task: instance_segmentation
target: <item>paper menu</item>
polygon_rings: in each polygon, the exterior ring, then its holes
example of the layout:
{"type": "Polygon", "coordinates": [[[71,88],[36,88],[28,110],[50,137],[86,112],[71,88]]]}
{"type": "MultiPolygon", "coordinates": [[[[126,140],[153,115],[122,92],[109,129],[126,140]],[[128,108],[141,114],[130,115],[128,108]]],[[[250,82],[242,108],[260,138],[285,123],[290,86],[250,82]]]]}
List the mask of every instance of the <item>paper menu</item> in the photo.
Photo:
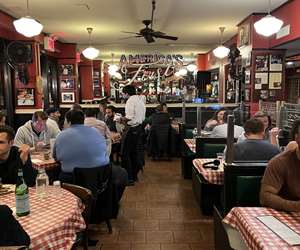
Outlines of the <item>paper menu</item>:
{"type": "Polygon", "coordinates": [[[266,226],[270,229],[282,239],[290,245],[300,245],[300,235],[298,234],[285,224],[273,216],[257,216],[259,217],[255,217],[259,220],[266,226]]]}

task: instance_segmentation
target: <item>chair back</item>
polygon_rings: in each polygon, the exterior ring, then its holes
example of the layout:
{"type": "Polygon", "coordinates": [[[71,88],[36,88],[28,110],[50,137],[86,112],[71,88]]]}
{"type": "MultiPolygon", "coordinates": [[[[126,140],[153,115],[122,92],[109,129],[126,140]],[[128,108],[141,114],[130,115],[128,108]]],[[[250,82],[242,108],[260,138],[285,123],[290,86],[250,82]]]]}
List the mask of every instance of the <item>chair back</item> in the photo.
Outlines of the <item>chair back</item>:
{"type": "Polygon", "coordinates": [[[89,220],[91,215],[92,201],[92,193],[89,189],[79,186],[72,184],[66,183],[62,183],[62,188],[66,189],[67,190],[76,196],[81,200],[85,207],[84,212],[83,210],[82,215],[84,219],[86,224],[86,228],[88,228],[89,220]]]}
{"type": "Polygon", "coordinates": [[[227,138],[219,138],[201,137],[197,137],[196,140],[196,158],[215,158],[217,157],[217,153],[223,152],[226,146],[227,140],[227,138]]]}
{"type": "Polygon", "coordinates": [[[229,165],[224,164],[224,190],[223,205],[224,213],[227,214],[231,208],[238,206],[260,206],[259,196],[261,179],[267,166],[267,162],[240,162],[229,165]]]}
{"type": "Polygon", "coordinates": [[[93,200],[94,200],[91,213],[90,223],[99,223],[105,220],[115,218],[117,217],[119,208],[117,188],[112,182],[112,171],[111,166],[109,163],[108,165],[99,167],[91,168],[74,168],[73,175],[73,183],[80,186],[84,187],[90,190],[92,193],[93,200]]]}

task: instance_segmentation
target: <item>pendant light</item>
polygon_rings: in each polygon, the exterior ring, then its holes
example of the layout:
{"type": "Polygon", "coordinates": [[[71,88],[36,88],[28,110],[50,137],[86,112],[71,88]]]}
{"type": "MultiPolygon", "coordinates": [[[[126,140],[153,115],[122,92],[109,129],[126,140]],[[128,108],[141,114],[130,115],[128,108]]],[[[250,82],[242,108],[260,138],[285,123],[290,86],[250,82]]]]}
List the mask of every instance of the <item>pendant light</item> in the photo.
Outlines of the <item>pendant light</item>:
{"type": "Polygon", "coordinates": [[[29,15],[29,0],[27,0],[27,3],[26,16],[21,18],[14,21],[13,24],[17,32],[25,36],[26,37],[32,37],[40,34],[43,28],[43,26],[42,24],[31,17],[29,15]]]}
{"type": "Polygon", "coordinates": [[[213,50],[213,55],[214,53],[215,57],[222,59],[228,56],[229,52],[230,52],[229,48],[226,47],[222,45],[223,41],[223,35],[225,28],[226,27],[219,27],[220,33],[221,33],[220,42],[220,46],[219,46],[213,50]]]}
{"type": "Polygon", "coordinates": [[[112,58],[112,64],[109,65],[108,70],[110,74],[111,75],[115,75],[115,74],[119,69],[119,67],[115,64],[114,63],[114,53],[111,54],[112,58]]]}
{"type": "Polygon", "coordinates": [[[91,27],[87,28],[87,29],[89,36],[89,47],[83,50],[82,53],[86,58],[92,60],[96,58],[99,54],[99,50],[91,46],[91,34],[93,30],[93,28],[89,28],[91,27]]]}
{"type": "MultiPolygon", "coordinates": [[[[186,67],[189,72],[195,72],[197,69],[197,65],[196,67],[195,63],[191,63],[186,66],[188,67],[186,67]]],[[[194,55],[192,52],[191,56],[192,60],[194,59],[194,55]]]]}
{"type": "Polygon", "coordinates": [[[283,24],[283,21],[275,17],[270,14],[271,2],[270,0],[269,1],[268,9],[268,13],[266,16],[262,18],[258,21],[254,23],[254,27],[257,33],[266,37],[268,37],[278,32],[281,28],[283,24]]]}

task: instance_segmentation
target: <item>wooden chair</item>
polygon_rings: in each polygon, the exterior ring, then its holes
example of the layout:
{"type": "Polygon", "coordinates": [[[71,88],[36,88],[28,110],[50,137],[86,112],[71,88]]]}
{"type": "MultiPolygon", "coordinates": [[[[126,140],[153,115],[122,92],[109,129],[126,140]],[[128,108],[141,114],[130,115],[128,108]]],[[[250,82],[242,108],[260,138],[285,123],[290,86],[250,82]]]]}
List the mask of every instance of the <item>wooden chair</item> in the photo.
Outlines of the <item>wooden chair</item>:
{"type": "Polygon", "coordinates": [[[80,198],[85,207],[84,211],[82,213],[86,226],[86,227],[83,232],[82,230],[82,235],[78,235],[75,245],[78,244],[82,243],[84,250],[88,249],[88,227],[91,213],[92,203],[92,194],[90,190],[86,188],[79,186],[71,184],[66,183],[62,183],[62,187],[75,195],[79,198],[80,198]]]}

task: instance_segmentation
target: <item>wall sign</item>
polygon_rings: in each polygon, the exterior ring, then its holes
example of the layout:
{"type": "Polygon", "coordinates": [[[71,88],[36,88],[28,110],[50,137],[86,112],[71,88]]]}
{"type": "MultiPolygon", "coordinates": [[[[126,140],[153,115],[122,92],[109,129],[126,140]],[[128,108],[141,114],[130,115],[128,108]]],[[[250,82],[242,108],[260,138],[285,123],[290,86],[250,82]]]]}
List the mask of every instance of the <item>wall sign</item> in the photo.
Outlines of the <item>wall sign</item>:
{"type": "Polygon", "coordinates": [[[126,58],[126,55],[122,55],[120,59],[120,64],[123,65],[125,64],[130,65],[135,64],[133,65],[148,64],[159,64],[177,66],[182,66],[183,64],[183,56],[179,54],[170,54],[166,55],[156,54],[139,54],[135,55],[128,55],[126,58]]]}

